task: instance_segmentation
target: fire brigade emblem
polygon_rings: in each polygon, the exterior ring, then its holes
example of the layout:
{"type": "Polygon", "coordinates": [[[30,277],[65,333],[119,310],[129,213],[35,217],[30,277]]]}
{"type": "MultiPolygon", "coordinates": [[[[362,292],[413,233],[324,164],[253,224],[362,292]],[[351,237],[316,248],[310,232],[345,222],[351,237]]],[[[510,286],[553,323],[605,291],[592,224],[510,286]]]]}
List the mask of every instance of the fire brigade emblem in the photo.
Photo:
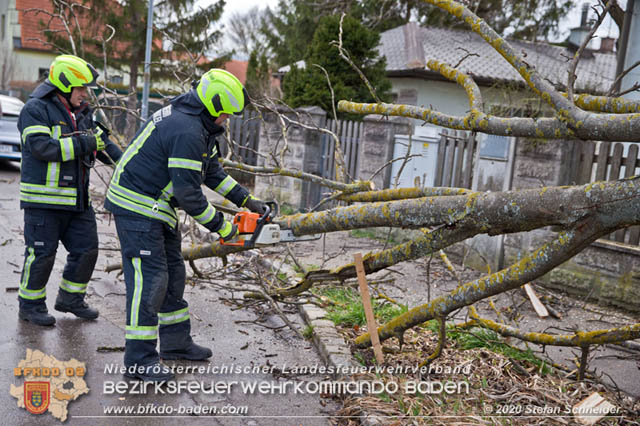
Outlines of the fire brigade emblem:
{"type": "Polygon", "coordinates": [[[50,382],[40,382],[24,381],[24,401],[26,409],[31,413],[36,414],[41,414],[47,411],[50,401],[50,382]]]}

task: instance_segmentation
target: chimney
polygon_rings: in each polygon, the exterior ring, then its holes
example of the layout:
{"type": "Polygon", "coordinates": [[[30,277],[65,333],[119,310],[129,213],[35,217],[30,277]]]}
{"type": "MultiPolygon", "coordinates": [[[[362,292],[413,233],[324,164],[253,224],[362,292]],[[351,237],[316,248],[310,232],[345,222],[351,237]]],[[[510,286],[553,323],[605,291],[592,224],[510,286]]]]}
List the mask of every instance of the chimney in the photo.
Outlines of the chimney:
{"type": "Polygon", "coordinates": [[[424,49],[422,42],[422,37],[420,28],[416,22],[409,22],[403,26],[403,32],[405,41],[406,63],[407,68],[411,69],[414,68],[424,68],[426,64],[424,49]]]}
{"type": "Polygon", "coordinates": [[[602,37],[599,52],[602,53],[613,53],[616,41],[616,39],[611,37],[602,37]]]}
{"type": "MultiPolygon", "coordinates": [[[[581,23],[579,27],[573,28],[570,30],[570,34],[568,40],[568,48],[574,51],[577,50],[588,35],[590,31],[590,28],[588,24],[589,3],[584,3],[582,7],[581,23]]],[[[587,49],[591,48],[592,41],[588,43],[587,49]]]]}
{"type": "Polygon", "coordinates": [[[583,28],[588,28],[587,22],[589,9],[589,4],[587,3],[583,3],[582,8],[581,21],[580,26],[583,28]]]}

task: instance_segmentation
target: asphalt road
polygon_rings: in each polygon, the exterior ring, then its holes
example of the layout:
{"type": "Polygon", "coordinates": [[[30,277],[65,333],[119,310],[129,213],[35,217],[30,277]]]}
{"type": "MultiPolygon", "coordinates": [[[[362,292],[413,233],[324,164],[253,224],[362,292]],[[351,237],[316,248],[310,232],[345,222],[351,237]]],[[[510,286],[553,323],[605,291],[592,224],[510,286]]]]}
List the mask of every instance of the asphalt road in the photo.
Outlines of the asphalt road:
{"type": "MultiPolygon", "coordinates": [[[[124,346],[124,330],[125,292],[122,277],[104,272],[105,265],[119,261],[113,223],[106,214],[98,214],[101,253],[88,292],[87,301],[101,311],[97,321],[86,321],[52,310],[66,254],[61,244],[48,287],[48,309],[58,320],[54,327],[40,327],[18,320],[17,288],[22,267],[24,250],[22,212],[19,208],[19,168],[14,164],[0,162],[0,268],[1,272],[0,351],[4,359],[0,364],[0,424],[54,425],[60,422],[49,414],[34,415],[17,406],[17,400],[9,394],[10,384],[22,385],[22,379],[14,377],[14,369],[25,356],[27,348],[37,349],[62,361],[74,358],[87,364],[85,380],[91,392],[69,403],[67,424],[95,424],[114,425],[127,424],[154,425],[183,423],[187,425],[211,424],[232,425],[328,425],[327,416],[336,410],[337,404],[313,392],[300,393],[269,386],[261,392],[240,389],[241,383],[278,382],[277,377],[269,373],[215,374],[211,372],[178,374],[178,381],[205,382],[205,390],[194,393],[163,394],[151,388],[143,395],[109,393],[109,382],[129,381],[122,376],[105,371],[109,366],[122,365],[122,351],[97,351],[100,347],[114,349],[124,346]],[[214,407],[237,413],[213,416],[184,414],[168,416],[159,412],[164,407],[164,411],[181,409],[186,412],[202,407],[214,407]],[[148,417],[136,414],[117,417],[104,411],[114,407],[151,407],[148,417]],[[236,381],[230,393],[221,388],[211,388],[210,381],[224,385],[236,381]],[[236,414],[247,409],[246,414],[236,414]]],[[[234,310],[233,306],[221,302],[220,297],[230,295],[214,286],[198,285],[187,288],[186,297],[190,304],[194,341],[212,348],[214,354],[210,363],[176,362],[181,366],[228,367],[243,368],[257,366],[314,366],[322,363],[312,345],[286,331],[276,331],[251,324],[236,324],[238,320],[254,321],[257,315],[249,309],[234,310]]],[[[299,376],[300,381],[320,381],[325,376],[299,376]]],[[[282,324],[278,318],[268,318],[268,323],[277,326],[282,324]]],[[[279,383],[292,379],[280,378],[279,383]]]]}

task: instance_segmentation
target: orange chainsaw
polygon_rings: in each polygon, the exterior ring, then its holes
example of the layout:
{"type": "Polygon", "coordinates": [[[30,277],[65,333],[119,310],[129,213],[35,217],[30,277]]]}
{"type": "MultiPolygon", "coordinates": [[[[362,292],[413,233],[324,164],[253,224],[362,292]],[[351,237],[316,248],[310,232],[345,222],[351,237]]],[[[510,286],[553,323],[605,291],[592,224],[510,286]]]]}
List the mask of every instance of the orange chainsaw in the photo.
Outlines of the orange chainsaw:
{"type": "Polygon", "coordinates": [[[278,204],[274,201],[265,202],[267,208],[264,214],[260,214],[246,211],[236,213],[233,220],[233,224],[237,226],[240,236],[238,241],[226,243],[221,237],[220,242],[221,245],[251,248],[276,244],[282,242],[288,242],[303,241],[319,239],[321,234],[308,235],[302,236],[295,236],[291,229],[281,229],[280,225],[271,223],[273,219],[278,213],[279,209],[278,204]]]}

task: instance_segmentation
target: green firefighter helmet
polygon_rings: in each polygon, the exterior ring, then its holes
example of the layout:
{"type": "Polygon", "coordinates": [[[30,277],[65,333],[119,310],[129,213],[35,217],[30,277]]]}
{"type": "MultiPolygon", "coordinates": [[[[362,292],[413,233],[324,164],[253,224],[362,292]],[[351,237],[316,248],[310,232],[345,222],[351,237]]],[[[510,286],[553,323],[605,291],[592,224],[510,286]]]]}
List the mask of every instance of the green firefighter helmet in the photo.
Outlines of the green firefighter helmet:
{"type": "Polygon", "coordinates": [[[241,113],[249,101],[247,93],[242,84],[234,75],[225,70],[219,69],[211,69],[203,75],[196,88],[197,93],[200,100],[212,116],[217,117],[224,113],[229,115],[241,113]]]}
{"type": "Polygon", "coordinates": [[[80,87],[84,86],[95,87],[97,78],[99,74],[93,66],[77,56],[71,55],[60,55],[54,59],[50,67],[48,79],[53,85],[64,93],[70,93],[73,87],[80,87]]]}

